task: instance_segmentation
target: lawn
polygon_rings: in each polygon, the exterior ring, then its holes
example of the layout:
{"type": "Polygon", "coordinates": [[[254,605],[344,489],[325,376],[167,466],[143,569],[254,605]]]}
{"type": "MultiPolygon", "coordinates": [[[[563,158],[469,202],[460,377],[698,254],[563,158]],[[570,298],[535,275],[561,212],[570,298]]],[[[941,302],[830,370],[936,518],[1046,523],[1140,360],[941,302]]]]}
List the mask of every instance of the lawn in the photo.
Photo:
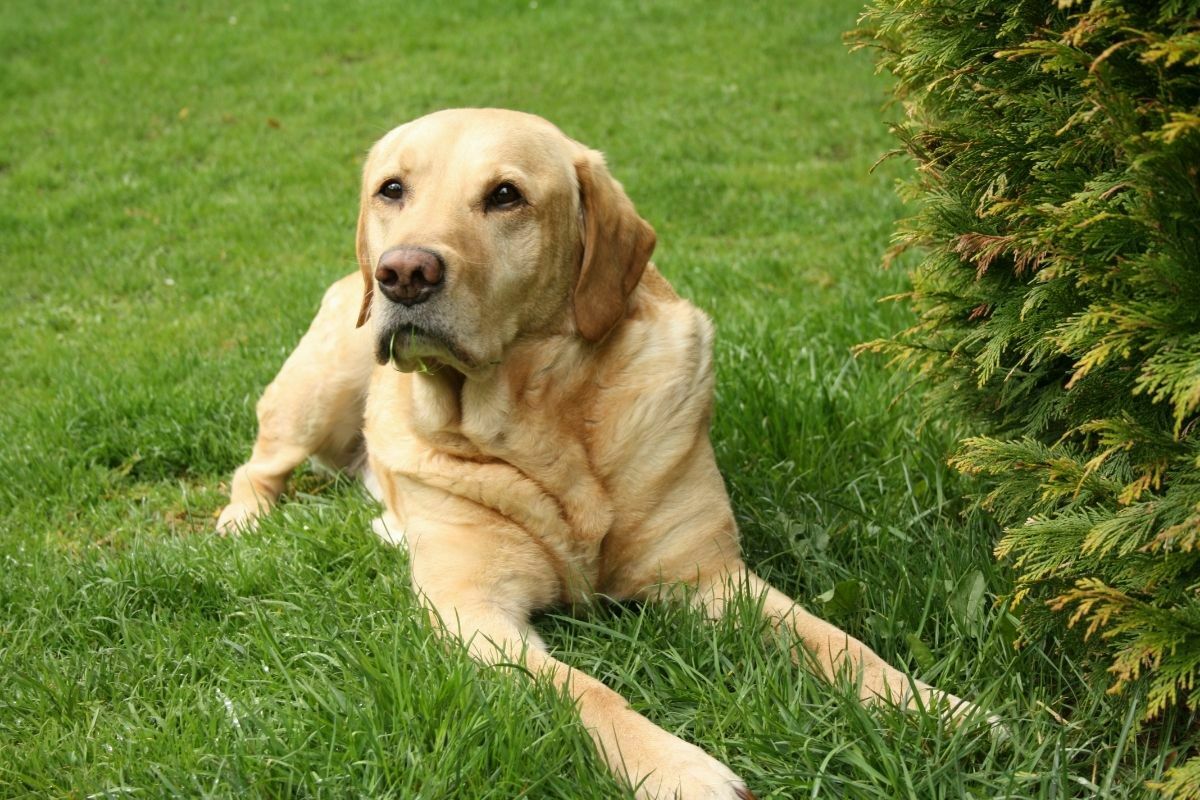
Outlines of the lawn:
{"type": "Polygon", "coordinates": [[[848,55],[839,35],[854,25],[857,2],[366,3],[13,2],[0,19],[0,342],[0,796],[137,797],[608,798],[626,796],[600,765],[565,699],[509,670],[481,670],[435,637],[409,593],[406,556],[377,542],[367,527],[376,510],[356,484],[305,470],[258,533],[230,540],[211,534],[230,473],[250,452],[254,402],[309,321],[325,285],[353,269],[358,167],[369,144],[391,126],[439,107],[492,104],[540,113],[601,151],[660,237],[654,262],[679,289],[717,322],[718,393],[713,435],[752,567],[901,666],[1002,716],[1010,736],[944,728],[932,718],[858,707],[852,686],[829,686],[798,669],[756,626],[710,625],[680,608],[604,605],[544,616],[538,623],[556,656],[601,678],[656,723],[702,746],[746,778],[759,797],[1140,797],[1171,755],[1084,660],[1071,637],[1011,647],[1015,622],[995,600],[1010,584],[989,555],[997,530],[965,511],[971,486],[944,465],[955,431],[917,425],[920,389],[850,347],[904,326],[906,310],[876,299],[904,288],[904,271],[879,268],[893,222],[904,212],[891,187],[907,164],[870,165],[891,145],[883,120],[886,87],[865,55],[848,55]]]}

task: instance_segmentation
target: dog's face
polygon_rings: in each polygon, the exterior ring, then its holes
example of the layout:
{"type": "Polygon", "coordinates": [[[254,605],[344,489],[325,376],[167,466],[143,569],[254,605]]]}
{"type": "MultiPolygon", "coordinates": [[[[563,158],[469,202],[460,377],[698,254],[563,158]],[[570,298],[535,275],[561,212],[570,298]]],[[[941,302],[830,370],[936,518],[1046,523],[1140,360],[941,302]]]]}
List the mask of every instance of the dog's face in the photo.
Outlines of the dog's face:
{"type": "Polygon", "coordinates": [[[446,365],[472,377],[501,362],[508,346],[521,337],[576,332],[588,341],[600,341],[624,314],[626,303],[648,261],[655,242],[653,229],[639,217],[618,183],[610,177],[600,154],[581,146],[542,118],[516,112],[484,109],[437,112],[392,130],[371,149],[364,170],[356,249],[366,288],[359,325],[371,318],[375,327],[377,360],[407,371],[446,365]]]}

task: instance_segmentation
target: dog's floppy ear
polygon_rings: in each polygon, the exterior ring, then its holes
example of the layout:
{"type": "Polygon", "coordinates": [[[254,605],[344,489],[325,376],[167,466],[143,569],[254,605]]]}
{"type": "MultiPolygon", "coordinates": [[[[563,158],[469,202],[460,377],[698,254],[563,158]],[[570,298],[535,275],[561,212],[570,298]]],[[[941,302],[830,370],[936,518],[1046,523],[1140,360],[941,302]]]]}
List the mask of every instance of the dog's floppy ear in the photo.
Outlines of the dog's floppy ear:
{"type": "Polygon", "coordinates": [[[371,266],[366,233],[366,206],[365,201],[361,206],[357,224],[356,241],[356,254],[364,284],[364,293],[356,327],[360,327],[369,319],[374,289],[373,271],[371,266]]]}
{"type": "Polygon", "coordinates": [[[576,324],[581,335],[590,342],[600,342],[624,316],[628,299],[636,287],[655,247],[656,235],[651,225],[640,217],[622,187],[610,174],[600,153],[588,149],[575,163],[582,203],[583,231],[583,255],[573,294],[573,307],[576,324]]]}

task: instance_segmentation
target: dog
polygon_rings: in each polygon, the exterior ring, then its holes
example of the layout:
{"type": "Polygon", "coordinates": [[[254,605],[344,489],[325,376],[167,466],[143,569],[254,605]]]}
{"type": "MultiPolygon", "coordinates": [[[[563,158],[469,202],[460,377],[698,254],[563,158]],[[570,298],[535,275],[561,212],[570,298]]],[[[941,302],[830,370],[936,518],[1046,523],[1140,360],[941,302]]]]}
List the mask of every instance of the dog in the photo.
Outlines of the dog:
{"type": "Polygon", "coordinates": [[[738,530],[708,435],[713,404],[712,325],[706,315],[678,295],[650,261],[657,238],[597,153],[539,117],[495,108],[439,111],[391,130],[370,149],[363,172],[356,246],[359,271],[336,282],[326,293],[314,321],[257,405],[259,431],[250,460],[233,474],[230,501],[218,518],[220,532],[245,531],[276,502],[290,473],[309,457],[360,475],[386,508],[374,528],[385,540],[408,547],[414,588],[436,622],[483,663],[520,663],[567,693],[605,762],[641,798],[750,798],[748,786],[725,765],[646,719],[603,683],[552,658],[528,620],[535,610],[589,599],[684,600],[717,619],[739,593],[756,599],[770,623],[798,643],[792,660],[809,662],[828,679],[847,672],[858,681],[862,701],[944,709],[961,719],[973,706],[901,673],[859,641],[815,616],[756,576],[741,559],[738,530]]]}

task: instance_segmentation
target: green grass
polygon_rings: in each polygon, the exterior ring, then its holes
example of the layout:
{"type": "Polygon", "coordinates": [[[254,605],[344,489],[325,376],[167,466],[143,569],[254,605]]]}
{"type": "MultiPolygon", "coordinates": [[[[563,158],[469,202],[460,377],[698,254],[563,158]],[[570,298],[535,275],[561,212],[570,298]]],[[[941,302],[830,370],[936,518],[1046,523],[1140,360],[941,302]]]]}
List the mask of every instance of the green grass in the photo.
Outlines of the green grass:
{"type": "Polygon", "coordinates": [[[1070,638],[1012,648],[1013,620],[992,602],[1009,584],[989,555],[995,529],[962,513],[969,487],[945,466],[952,430],[915,430],[917,391],[873,361],[854,361],[849,347],[903,326],[905,310],[875,299],[903,288],[903,275],[878,269],[892,223],[903,211],[890,186],[903,164],[867,171],[890,142],[881,118],[886,86],[839,42],[858,10],[854,2],[702,3],[303,3],[277,4],[14,3],[0,17],[0,258],[0,796],[620,798],[562,698],[506,669],[483,670],[434,637],[410,595],[405,555],[377,543],[367,527],[375,511],[357,485],[302,471],[284,503],[253,536],[220,540],[210,533],[232,469],[246,457],[254,434],[253,403],[309,321],[325,285],[351,270],[359,161],[372,140],[396,123],[444,106],[497,105],[538,112],[602,151],[659,235],[658,267],[717,322],[718,399],[713,435],[753,567],[902,666],[1003,716],[1012,736],[1001,742],[977,729],[945,730],[929,717],[860,709],[849,686],[830,687],[802,672],[753,623],[709,625],[680,608],[600,606],[538,622],[557,656],[602,678],[650,718],[730,763],[762,797],[1136,797],[1172,756],[1153,731],[1132,729],[1139,696],[1106,697],[1104,675],[1078,659],[1070,638]],[[840,583],[849,602],[833,608],[818,597],[840,583]]]}

